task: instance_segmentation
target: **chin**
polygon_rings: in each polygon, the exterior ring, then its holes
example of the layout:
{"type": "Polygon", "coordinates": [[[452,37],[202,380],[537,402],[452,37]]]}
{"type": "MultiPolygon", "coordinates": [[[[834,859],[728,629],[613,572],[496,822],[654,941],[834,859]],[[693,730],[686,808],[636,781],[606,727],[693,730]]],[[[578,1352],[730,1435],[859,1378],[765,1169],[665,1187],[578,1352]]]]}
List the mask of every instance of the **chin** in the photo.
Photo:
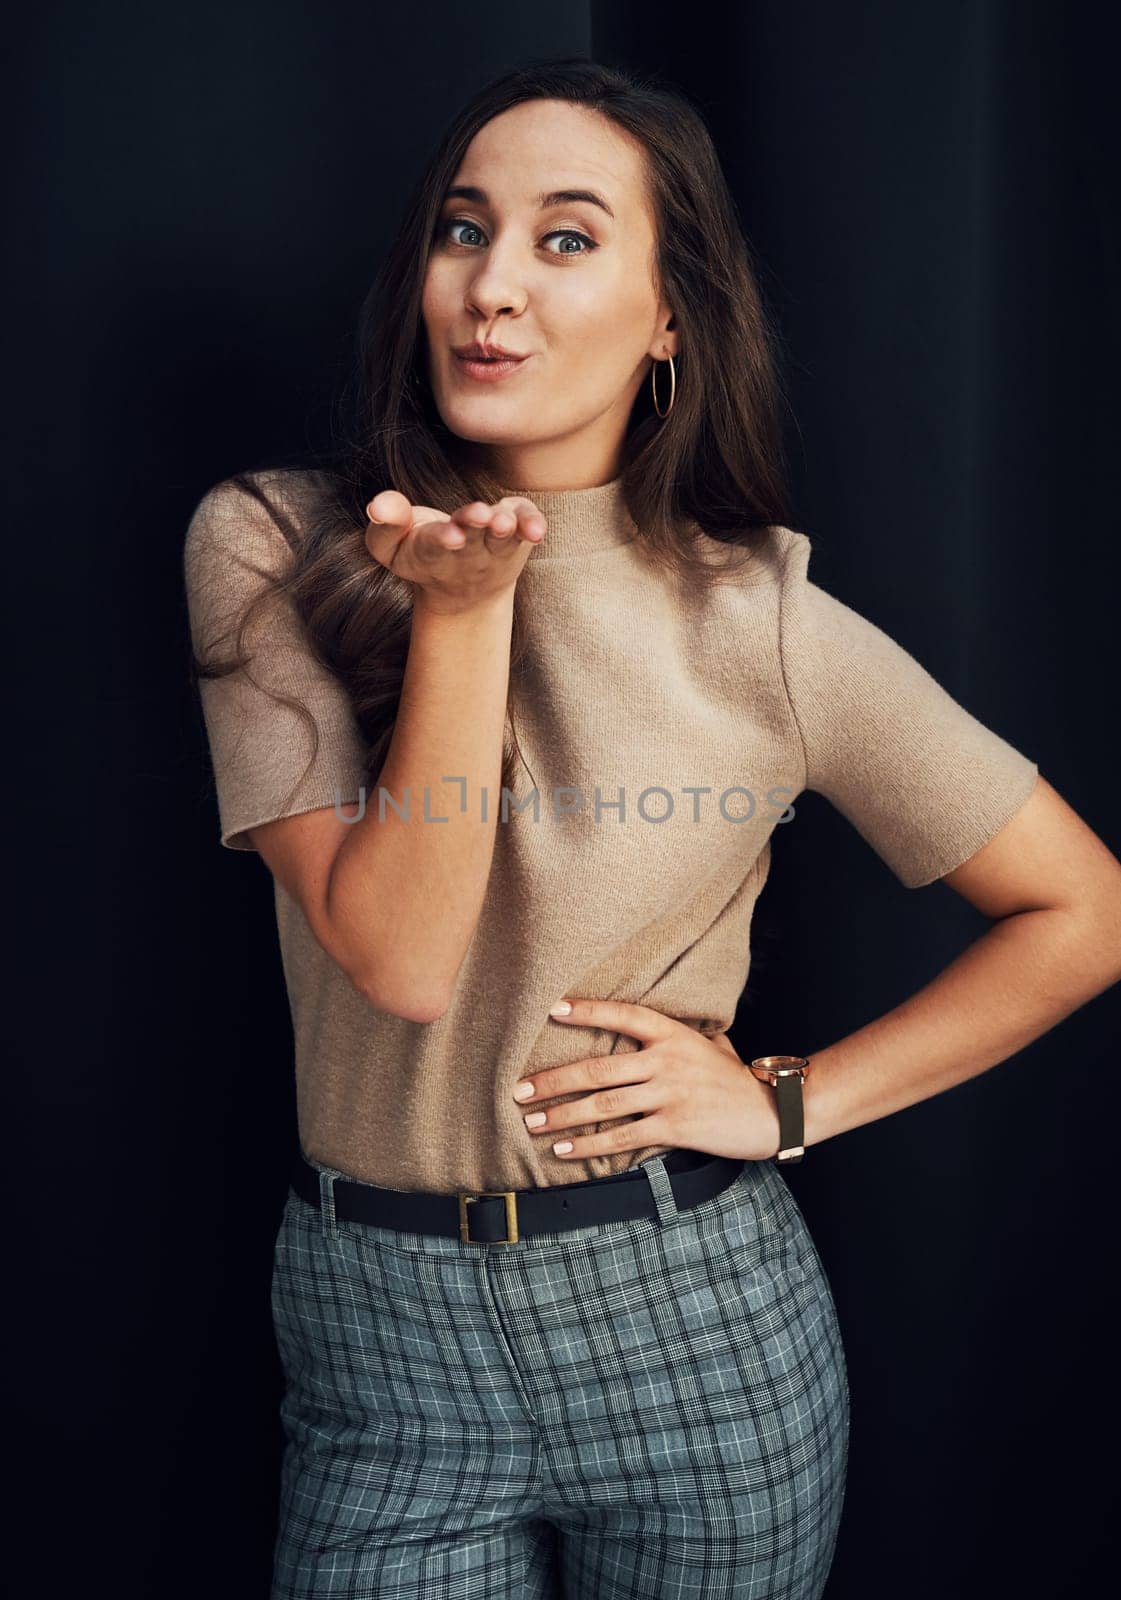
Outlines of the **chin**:
{"type": "Polygon", "coordinates": [[[519,429],[520,419],[513,415],[507,419],[496,416],[489,416],[482,407],[466,407],[458,406],[440,409],[441,418],[450,431],[467,440],[483,444],[518,444],[526,442],[519,429]]]}

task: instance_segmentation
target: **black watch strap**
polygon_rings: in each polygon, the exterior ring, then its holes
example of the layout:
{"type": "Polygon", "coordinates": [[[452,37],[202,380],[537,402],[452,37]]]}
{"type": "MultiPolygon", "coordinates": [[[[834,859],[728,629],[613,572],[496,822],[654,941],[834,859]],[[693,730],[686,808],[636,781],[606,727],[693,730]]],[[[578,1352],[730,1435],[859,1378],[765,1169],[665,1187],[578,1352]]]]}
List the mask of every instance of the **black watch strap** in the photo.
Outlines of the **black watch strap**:
{"type": "Polygon", "coordinates": [[[780,1129],[780,1147],[775,1159],[783,1165],[802,1161],[804,1153],[804,1102],[802,1077],[798,1074],[778,1076],[775,1083],[780,1129]]]}
{"type": "Polygon", "coordinates": [[[805,1076],[810,1066],[809,1057],[787,1056],[760,1056],[750,1063],[750,1069],[757,1078],[771,1084],[775,1091],[779,1123],[779,1149],[773,1159],[779,1164],[791,1164],[801,1161],[804,1155],[804,1108],[803,1085],[805,1076]]]}

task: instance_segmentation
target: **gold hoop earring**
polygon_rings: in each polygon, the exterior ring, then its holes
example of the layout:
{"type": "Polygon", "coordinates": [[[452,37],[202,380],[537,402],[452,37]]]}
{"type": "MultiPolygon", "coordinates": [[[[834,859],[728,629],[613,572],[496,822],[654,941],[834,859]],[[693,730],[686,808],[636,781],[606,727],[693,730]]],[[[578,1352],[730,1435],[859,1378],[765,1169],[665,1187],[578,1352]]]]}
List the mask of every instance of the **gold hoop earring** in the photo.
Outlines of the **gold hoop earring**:
{"type": "Polygon", "coordinates": [[[667,358],[670,371],[670,394],[669,403],[664,411],[659,409],[656,384],[657,360],[653,364],[651,370],[651,379],[654,408],[658,416],[663,418],[669,415],[675,400],[676,381],[674,359],[672,355],[667,358]]]}

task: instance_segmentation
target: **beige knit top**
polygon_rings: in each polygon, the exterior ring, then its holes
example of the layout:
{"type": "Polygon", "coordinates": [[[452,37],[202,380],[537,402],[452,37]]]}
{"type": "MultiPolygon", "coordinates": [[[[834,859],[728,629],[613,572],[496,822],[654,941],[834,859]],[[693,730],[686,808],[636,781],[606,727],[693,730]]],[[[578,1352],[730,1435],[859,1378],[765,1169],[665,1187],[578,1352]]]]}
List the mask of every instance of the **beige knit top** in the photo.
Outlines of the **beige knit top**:
{"type": "MultiPolygon", "coordinates": [[[[595,488],[533,494],[549,526],[519,578],[529,651],[515,671],[517,735],[524,755],[506,820],[499,820],[485,903],[446,1014],[425,1024],[381,1012],[356,990],[312,935],[298,904],[274,884],[281,954],[293,1021],[300,1144],[307,1155],[357,1178],[396,1188],[447,1192],[563,1184],[622,1170],[668,1147],[656,1144],[588,1160],[564,1161],[526,1131],[512,1086],[535,1068],[641,1047],[629,1036],[550,1021],[547,1009],[564,994],[635,1001],[707,1030],[729,1026],[749,971],[751,914],[767,876],[774,827],[797,822],[795,800],[807,788],[828,797],[907,888],[929,884],[981,849],[1028,799],[1038,765],[972,716],[900,644],[807,578],[811,539],[779,525],[746,572],[705,591],[650,564],[616,481],[595,488]]],[[[319,755],[297,793],[282,804],[311,752],[305,723],[237,675],[200,684],[217,792],[221,844],[252,851],[245,829],[282,815],[360,800],[363,744],[342,685],[310,658],[296,614],[277,610],[254,643],[253,675],[305,703],[319,726],[319,755]]],[[[190,522],[183,556],[194,646],[210,650],[258,582],[239,562],[282,566],[289,549],[272,519],[224,484],[205,494],[190,522]]],[[[267,486],[297,506],[300,477],[275,477],[267,486]]]]}

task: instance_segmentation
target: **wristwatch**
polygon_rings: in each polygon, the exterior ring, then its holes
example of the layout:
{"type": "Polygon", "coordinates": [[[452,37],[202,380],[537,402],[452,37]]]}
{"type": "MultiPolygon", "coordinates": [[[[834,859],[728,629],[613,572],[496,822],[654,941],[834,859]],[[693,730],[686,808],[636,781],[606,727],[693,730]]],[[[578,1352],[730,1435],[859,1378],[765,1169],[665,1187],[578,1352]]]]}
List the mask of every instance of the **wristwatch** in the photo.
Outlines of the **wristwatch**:
{"type": "Polygon", "coordinates": [[[750,1062],[750,1070],[760,1080],[769,1083],[775,1088],[779,1118],[780,1138],[779,1150],[773,1159],[780,1164],[793,1164],[801,1161],[804,1154],[804,1124],[803,1083],[810,1066],[809,1058],[790,1055],[770,1055],[756,1058],[750,1062]]]}

